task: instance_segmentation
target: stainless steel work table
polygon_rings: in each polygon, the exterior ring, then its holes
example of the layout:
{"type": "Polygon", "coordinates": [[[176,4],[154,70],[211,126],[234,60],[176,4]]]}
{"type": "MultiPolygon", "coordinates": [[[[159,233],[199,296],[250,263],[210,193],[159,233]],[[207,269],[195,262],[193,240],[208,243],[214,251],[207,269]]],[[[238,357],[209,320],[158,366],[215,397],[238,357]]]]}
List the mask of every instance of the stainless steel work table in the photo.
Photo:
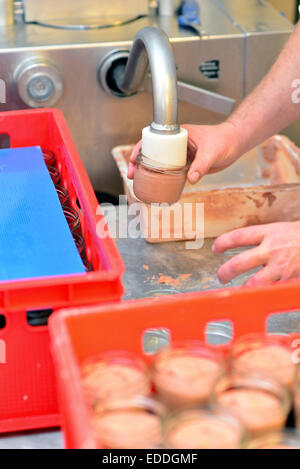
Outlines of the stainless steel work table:
{"type": "MultiPolygon", "coordinates": [[[[215,255],[211,249],[214,240],[206,240],[202,248],[197,250],[187,250],[184,242],[153,244],[146,243],[143,239],[122,239],[117,242],[119,250],[126,266],[126,272],[123,280],[126,291],[124,299],[130,299],[198,291],[216,289],[225,287],[217,280],[217,271],[220,266],[241,250],[231,250],[222,255],[215,255]],[[159,274],[176,278],[182,274],[192,274],[189,278],[180,281],[175,286],[158,283],[159,274]],[[148,271],[142,266],[149,266],[148,271]]],[[[300,311],[273,315],[268,322],[268,331],[273,332],[289,333],[300,331],[300,311]]],[[[226,286],[240,286],[256,271],[251,271],[239,277],[226,286]]]]}
{"type": "MultiPolygon", "coordinates": [[[[117,244],[126,266],[126,272],[123,279],[126,292],[124,299],[151,297],[162,295],[213,289],[222,287],[217,278],[216,273],[219,266],[233,255],[234,251],[221,255],[216,255],[211,252],[212,240],[206,240],[203,247],[197,250],[187,250],[184,242],[153,244],[146,243],[144,239],[117,239],[117,244]],[[171,277],[175,279],[182,274],[192,274],[187,278],[183,279],[175,285],[169,285],[158,283],[160,275],[171,277]]],[[[60,431],[44,431],[40,432],[28,432],[20,434],[7,435],[0,437],[0,449],[5,448],[62,448],[62,440],[60,431]]],[[[273,332],[290,332],[300,331],[300,311],[273,316],[269,323],[269,330],[273,332]]],[[[230,286],[241,286],[249,276],[249,273],[233,281],[230,286]]]]}

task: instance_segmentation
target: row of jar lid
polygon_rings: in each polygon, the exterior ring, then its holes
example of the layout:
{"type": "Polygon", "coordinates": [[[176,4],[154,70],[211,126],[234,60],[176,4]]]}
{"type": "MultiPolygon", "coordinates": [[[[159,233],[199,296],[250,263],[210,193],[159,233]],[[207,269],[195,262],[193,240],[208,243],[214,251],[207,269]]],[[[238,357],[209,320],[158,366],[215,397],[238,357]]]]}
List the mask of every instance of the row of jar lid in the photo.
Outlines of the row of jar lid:
{"type": "Polygon", "coordinates": [[[73,236],[75,243],[84,264],[86,271],[92,271],[92,266],[86,256],[86,247],[84,239],[82,235],[80,217],[78,213],[75,209],[71,207],[71,204],[68,190],[61,185],[61,176],[57,168],[57,164],[55,154],[51,151],[47,149],[42,149],[43,157],[54,185],[63,210],[66,219],[73,236]]]}

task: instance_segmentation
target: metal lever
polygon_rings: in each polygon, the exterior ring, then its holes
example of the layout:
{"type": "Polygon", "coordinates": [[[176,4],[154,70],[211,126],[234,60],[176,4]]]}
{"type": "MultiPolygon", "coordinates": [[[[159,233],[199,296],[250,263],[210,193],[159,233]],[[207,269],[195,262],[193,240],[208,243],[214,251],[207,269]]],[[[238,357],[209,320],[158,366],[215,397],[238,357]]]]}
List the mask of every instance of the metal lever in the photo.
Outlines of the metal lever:
{"type": "MultiPolygon", "coordinates": [[[[235,99],[230,98],[214,92],[179,81],[177,82],[178,90],[178,99],[185,102],[201,107],[207,110],[227,116],[231,114],[236,103],[235,99]]],[[[152,84],[150,75],[148,75],[144,83],[144,90],[151,92],[152,90],[152,84]]]]}
{"type": "Polygon", "coordinates": [[[227,116],[231,114],[235,105],[235,100],[217,93],[179,81],[178,82],[178,99],[198,106],[210,111],[225,115],[227,116]]]}

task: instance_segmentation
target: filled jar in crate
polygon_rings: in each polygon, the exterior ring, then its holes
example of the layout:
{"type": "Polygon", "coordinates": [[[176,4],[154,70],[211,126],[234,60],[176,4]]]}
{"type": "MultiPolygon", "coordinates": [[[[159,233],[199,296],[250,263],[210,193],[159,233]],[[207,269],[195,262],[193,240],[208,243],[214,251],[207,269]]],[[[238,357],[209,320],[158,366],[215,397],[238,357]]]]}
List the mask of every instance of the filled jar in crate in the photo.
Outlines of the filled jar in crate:
{"type": "Polygon", "coordinates": [[[164,440],[166,448],[175,449],[239,449],[243,448],[247,440],[247,434],[244,426],[240,419],[220,406],[212,405],[205,408],[197,408],[184,410],[170,414],[166,420],[164,426],[164,440]]]}
{"type": "Polygon", "coordinates": [[[291,344],[288,336],[272,334],[251,334],[242,337],[236,341],[231,349],[231,365],[235,370],[244,372],[259,371],[268,375],[283,383],[292,390],[295,373],[295,365],[291,358],[291,344]]]}
{"type": "Polygon", "coordinates": [[[83,364],[81,370],[84,389],[88,400],[92,406],[97,406],[102,403],[112,399],[116,399],[129,398],[138,395],[147,396],[151,392],[150,375],[147,365],[136,355],[127,351],[117,352],[112,351],[100,354],[86,360],[83,364]]]}
{"type": "Polygon", "coordinates": [[[210,397],[210,393],[215,380],[224,370],[225,365],[222,354],[219,351],[200,342],[194,341],[187,341],[180,343],[175,343],[170,347],[164,348],[155,355],[152,371],[152,377],[156,391],[159,397],[166,405],[170,409],[176,409],[180,408],[208,402],[210,397]]]}
{"type": "Polygon", "coordinates": [[[245,449],[267,449],[271,450],[280,449],[300,449],[300,443],[299,434],[294,431],[283,430],[278,432],[269,433],[258,438],[249,441],[245,449]]]}
{"type": "Polygon", "coordinates": [[[142,449],[147,448],[154,449],[163,447],[163,434],[162,423],[166,416],[166,410],[162,403],[153,398],[144,396],[139,394],[128,398],[123,397],[119,399],[111,399],[105,402],[99,402],[95,407],[91,423],[95,430],[100,448],[117,449],[142,449]]]}
{"type": "Polygon", "coordinates": [[[212,394],[212,400],[237,415],[241,420],[245,426],[249,434],[253,437],[275,430],[283,428],[287,420],[291,407],[291,402],[289,393],[287,388],[279,382],[267,375],[264,375],[258,372],[240,372],[234,371],[223,376],[216,381],[212,394]]]}

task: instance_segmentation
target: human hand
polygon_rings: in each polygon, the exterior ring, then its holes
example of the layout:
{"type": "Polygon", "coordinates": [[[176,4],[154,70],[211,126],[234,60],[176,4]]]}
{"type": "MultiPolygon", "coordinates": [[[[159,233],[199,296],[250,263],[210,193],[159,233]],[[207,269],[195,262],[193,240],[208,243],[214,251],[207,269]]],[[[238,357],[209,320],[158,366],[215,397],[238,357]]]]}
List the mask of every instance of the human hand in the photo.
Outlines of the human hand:
{"type": "Polygon", "coordinates": [[[232,258],[220,267],[218,274],[219,280],[225,284],[229,282],[234,278],[249,270],[262,266],[263,268],[246,281],[245,286],[258,286],[267,284],[276,281],[300,277],[300,221],[294,222],[284,222],[253,226],[246,227],[229,232],[222,235],[217,238],[212,248],[214,252],[219,254],[229,249],[245,246],[254,246],[254,247],[239,254],[232,258]]]}
{"type": "MultiPolygon", "coordinates": [[[[228,122],[222,124],[213,126],[191,125],[182,125],[188,132],[189,137],[188,150],[188,156],[193,160],[188,174],[188,178],[191,183],[195,183],[207,173],[217,172],[225,168],[234,162],[240,155],[238,149],[238,138],[236,134],[235,126],[228,122]]],[[[133,179],[136,158],[141,146],[141,141],[139,141],[132,152],[128,169],[128,178],[133,179]]]]}
{"type": "Polygon", "coordinates": [[[188,132],[189,138],[195,145],[197,149],[194,159],[189,170],[188,177],[191,184],[195,183],[206,174],[220,171],[231,165],[241,154],[239,151],[239,140],[235,125],[229,122],[224,122],[223,124],[206,126],[202,125],[182,125],[188,132]]]}

